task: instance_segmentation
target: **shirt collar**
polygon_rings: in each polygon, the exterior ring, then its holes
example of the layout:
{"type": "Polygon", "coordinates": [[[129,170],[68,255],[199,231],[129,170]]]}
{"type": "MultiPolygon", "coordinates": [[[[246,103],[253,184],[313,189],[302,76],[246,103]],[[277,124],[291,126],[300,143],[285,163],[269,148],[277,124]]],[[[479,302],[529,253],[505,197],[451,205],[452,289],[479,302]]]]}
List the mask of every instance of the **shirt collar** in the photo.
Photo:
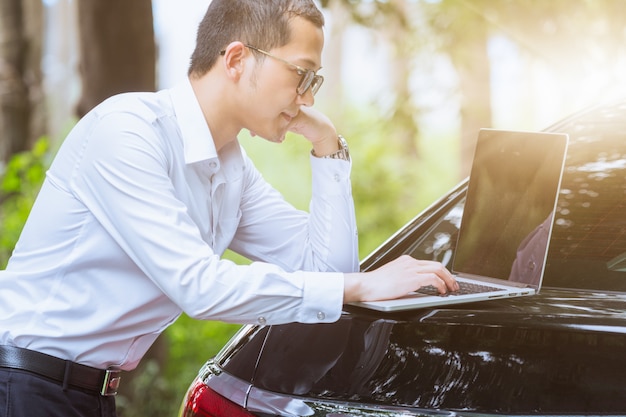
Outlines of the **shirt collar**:
{"type": "Polygon", "coordinates": [[[218,157],[217,153],[211,133],[196,96],[193,90],[189,79],[185,77],[185,80],[171,89],[171,96],[177,123],[181,133],[183,141],[185,162],[189,164],[218,157]]]}
{"type": "Polygon", "coordinates": [[[217,163],[216,167],[219,171],[221,165],[223,174],[227,178],[233,180],[241,177],[245,164],[245,160],[243,152],[238,141],[226,145],[218,157],[213,138],[199,103],[188,78],[184,80],[170,90],[174,111],[183,142],[185,163],[190,164],[214,159],[217,163]]]}

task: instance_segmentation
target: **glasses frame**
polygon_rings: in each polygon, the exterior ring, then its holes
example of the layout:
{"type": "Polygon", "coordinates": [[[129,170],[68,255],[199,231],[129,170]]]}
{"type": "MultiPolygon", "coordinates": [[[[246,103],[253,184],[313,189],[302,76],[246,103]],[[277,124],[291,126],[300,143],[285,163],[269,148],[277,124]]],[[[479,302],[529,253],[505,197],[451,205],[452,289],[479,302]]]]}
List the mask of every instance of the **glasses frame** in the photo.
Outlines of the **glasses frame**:
{"type": "Polygon", "coordinates": [[[310,88],[313,95],[315,95],[319,90],[324,80],[323,76],[316,74],[316,71],[304,68],[271,54],[268,52],[251,45],[245,44],[246,47],[279,61],[293,68],[301,78],[296,90],[297,94],[301,96],[305,94],[310,88]]]}

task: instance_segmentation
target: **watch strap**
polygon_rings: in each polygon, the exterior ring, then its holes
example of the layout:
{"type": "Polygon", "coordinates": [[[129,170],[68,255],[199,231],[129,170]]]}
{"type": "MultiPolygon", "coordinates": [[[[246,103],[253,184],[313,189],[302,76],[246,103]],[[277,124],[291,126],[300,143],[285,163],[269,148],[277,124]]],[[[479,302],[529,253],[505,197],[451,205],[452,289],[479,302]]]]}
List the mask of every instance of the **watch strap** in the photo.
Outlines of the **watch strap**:
{"type": "MultiPolygon", "coordinates": [[[[328,155],[321,156],[320,158],[329,159],[338,159],[348,161],[350,160],[349,148],[346,140],[342,135],[338,135],[339,150],[335,152],[328,155]]],[[[312,152],[314,156],[316,156],[314,152],[312,152]]]]}

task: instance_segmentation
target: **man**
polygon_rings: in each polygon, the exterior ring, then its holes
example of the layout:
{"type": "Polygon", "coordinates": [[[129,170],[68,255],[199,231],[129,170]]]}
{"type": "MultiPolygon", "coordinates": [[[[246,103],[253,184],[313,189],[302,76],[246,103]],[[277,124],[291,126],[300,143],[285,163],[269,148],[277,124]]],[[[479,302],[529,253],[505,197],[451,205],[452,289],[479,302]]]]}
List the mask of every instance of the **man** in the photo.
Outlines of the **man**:
{"type": "Polygon", "coordinates": [[[316,72],[321,66],[323,16],[310,0],[213,0],[200,26],[187,80],[177,87],[156,93],[124,94],[108,99],[79,121],[58,152],[6,270],[0,274],[0,411],[11,417],[44,414],[48,416],[115,416],[114,392],[122,370],[133,369],[156,337],[183,312],[195,318],[242,323],[328,322],[338,320],[344,302],[398,297],[423,285],[434,285],[442,292],[456,289],[456,282],[441,264],[402,257],[376,271],[358,274],[357,237],[349,177],[351,162],[347,146],[328,118],[313,109],[314,95],[324,80],[316,72]],[[288,204],[262,177],[240,147],[236,137],[243,128],[268,141],[282,142],[290,130],[311,142],[312,196],[309,214],[299,211],[288,204]],[[255,262],[243,267],[219,258],[228,247],[255,262]]]}

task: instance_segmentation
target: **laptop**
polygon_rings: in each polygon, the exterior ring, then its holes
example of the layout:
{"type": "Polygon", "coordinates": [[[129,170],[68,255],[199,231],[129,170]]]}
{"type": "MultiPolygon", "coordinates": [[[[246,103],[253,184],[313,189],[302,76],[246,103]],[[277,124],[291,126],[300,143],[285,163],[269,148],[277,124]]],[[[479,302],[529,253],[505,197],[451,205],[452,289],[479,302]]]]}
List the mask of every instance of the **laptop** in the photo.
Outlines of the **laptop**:
{"type": "Polygon", "coordinates": [[[457,281],[465,290],[443,296],[438,294],[434,287],[424,287],[399,299],[371,302],[358,302],[351,305],[382,311],[396,311],[471,302],[533,295],[539,292],[543,278],[549,243],[568,143],[568,135],[563,133],[531,132],[488,129],[481,129],[477,139],[464,208],[451,270],[457,281]]]}

